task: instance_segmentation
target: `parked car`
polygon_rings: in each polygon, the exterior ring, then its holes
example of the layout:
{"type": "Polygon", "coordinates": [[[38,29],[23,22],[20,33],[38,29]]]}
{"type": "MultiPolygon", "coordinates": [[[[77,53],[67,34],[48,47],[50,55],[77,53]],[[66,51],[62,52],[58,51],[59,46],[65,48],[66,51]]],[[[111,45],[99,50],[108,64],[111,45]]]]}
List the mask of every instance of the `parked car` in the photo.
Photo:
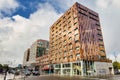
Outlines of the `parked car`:
{"type": "Polygon", "coordinates": [[[26,76],[30,76],[31,75],[31,71],[27,70],[25,70],[25,74],[26,76]]]}
{"type": "Polygon", "coordinates": [[[40,72],[38,71],[32,71],[33,75],[36,76],[40,75],[40,72]]]}
{"type": "Polygon", "coordinates": [[[20,75],[20,71],[15,71],[15,75],[20,75]]]}
{"type": "Polygon", "coordinates": [[[115,76],[116,75],[119,75],[120,73],[119,71],[114,71],[115,76]]]}
{"type": "Polygon", "coordinates": [[[9,70],[8,73],[15,74],[15,70],[9,70]]]}

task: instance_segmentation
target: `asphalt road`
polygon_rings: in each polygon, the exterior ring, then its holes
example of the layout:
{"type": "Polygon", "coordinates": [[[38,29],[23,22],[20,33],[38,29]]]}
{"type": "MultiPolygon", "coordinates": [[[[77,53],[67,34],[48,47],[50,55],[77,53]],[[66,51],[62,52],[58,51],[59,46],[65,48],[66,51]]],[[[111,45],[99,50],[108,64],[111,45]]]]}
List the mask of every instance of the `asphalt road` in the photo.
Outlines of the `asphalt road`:
{"type": "MultiPolygon", "coordinates": [[[[53,76],[45,75],[41,75],[39,76],[30,76],[25,78],[25,80],[120,80],[120,75],[116,75],[113,77],[106,79],[92,78],[87,78],[73,77],[66,77],[68,76],[64,77],[56,76],[51,75],[53,76]]],[[[23,78],[22,80],[24,80],[23,78]]],[[[21,80],[21,79],[20,78],[20,80],[21,80]]]]}

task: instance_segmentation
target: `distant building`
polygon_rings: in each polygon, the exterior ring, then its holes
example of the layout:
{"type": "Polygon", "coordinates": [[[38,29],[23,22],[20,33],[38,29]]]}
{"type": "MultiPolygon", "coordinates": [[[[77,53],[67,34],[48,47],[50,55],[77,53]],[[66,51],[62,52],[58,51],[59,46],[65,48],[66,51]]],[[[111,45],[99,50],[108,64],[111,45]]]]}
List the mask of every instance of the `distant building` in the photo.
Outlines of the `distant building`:
{"type": "Polygon", "coordinates": [[[40,39],[36,41],[31,45],[30,49],[26,50],[24,54],[23,66],[24,65],[25,66],[35,67],[37,63],[38,65],[38,62],[36,60],[38,57],[48,54],[49,42],[46,40],[45,40],[40,39]]]}
{"type": "Polygon", "coordinates": [[[106,54],[105,50],[104,45],[101,28],[99,17],[98,13],[97,13],[82,5],[78,3],[76,3],[69,9],[51,26],[50,31],[50,50],[49,54],[50,58],[50,65],[51,63],[54,67],[54,73],[64,75],[82,75],[80,76],[91,75],[108,74],[113,73],[112,70],[112,61],[106,58],[106,54]]]}
{"type": "Polygon", "coordinates": [[[40,44],[37,49],[36,62],[36,67],[37,65],[39,69],[42,70],[49,70],[44,68],[47,66],[49,66],[49,53],[48,55],[49,51],[49,42],[45,40],[40,40],[39,43],[40,44]]]}
{"type": "Polygon", "coordinates": [[[29,64],[30,53],[30,49],[28,49],[24,52],[23,65],[24,66],[30,65],[29,64]]]}

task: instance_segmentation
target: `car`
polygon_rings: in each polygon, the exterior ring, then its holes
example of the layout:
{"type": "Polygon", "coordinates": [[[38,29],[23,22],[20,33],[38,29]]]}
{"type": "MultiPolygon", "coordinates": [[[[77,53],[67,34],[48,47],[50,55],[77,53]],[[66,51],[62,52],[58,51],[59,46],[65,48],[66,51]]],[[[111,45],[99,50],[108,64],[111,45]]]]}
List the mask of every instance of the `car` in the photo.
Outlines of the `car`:
{"type": "Polygon", "coordinates": [[[8,72],[12,74],[15,74],[15,70],[9,70],[8,72]]]}
{"type": "Polygon", "coordinates": [[[14,75],[20,75],[20,71],[15,71],[14,75]]]}
{"type": "Polygon", "coordinates": [[[114,71],[115,75],[119,75],[120,73],[119,71],[114,71]]]}
{"type": "Polygon", "coordinates": [[[40,72],[38,71],[32,71],[33,75],[36,76],[40,75],[40,72]]]}
{"type": "Polygon", "coordinates": [[[26,76],[30,76],[31,75],[31,71],[27,70],[25,70],[25,74],[26,76]]]}

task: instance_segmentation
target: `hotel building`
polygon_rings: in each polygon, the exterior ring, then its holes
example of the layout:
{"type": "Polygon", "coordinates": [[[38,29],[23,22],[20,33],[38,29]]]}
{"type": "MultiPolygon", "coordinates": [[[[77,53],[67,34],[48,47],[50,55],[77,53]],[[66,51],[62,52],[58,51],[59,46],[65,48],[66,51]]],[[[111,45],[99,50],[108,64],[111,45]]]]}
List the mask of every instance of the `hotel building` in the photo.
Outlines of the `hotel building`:
{"type": "Polygon", "coordinates": [[[49,50],[50,48],[49,55],[50,65],[53,65],[54,67],[54,73],[64,75],[79,75],[83,76],[88,75],[111,74],[113,73],[112,66],[112,61],[106,58],[106,54],[105,50],[104,43],[102,35],[101,27],[98,13],[97,13],[90,9],[76,2],[75,4],[62,15],[50,28],[50,45],[49,50]]]}

